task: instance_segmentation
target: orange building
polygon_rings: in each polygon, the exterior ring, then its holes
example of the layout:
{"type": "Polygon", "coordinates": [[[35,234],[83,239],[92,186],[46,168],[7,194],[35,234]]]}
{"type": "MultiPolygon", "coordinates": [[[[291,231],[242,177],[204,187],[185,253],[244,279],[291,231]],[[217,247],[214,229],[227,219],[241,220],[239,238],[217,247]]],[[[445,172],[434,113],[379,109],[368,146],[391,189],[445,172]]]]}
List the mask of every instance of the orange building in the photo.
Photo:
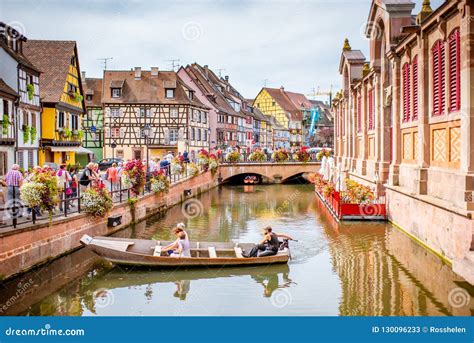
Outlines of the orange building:
{"type": "Polygon", "coordinates": [[[411,13],[416,4],[409,0],[392,1],[374,0],[370,9],[366,30],[366,35],[370,43],[370,55],[368,61],[360,50],[353,50],[346,39],[342,52],[339,71],[342,77],[343,88],[332,103],[335,120],[335,144],[337,164],[348,177],[371,186],[387,197],[389,219],[429,248],[453,263],[453,269],[474,284],[473,222],[471,218],[474,207],[474,122],[472,123],[474,108],[471,101],[474,97],[474,75],[472,64],[474,49],[474,23],[471,2],[463,0],[446,1],[433,11],[428,0],[423,1],[421,12],[415,17],[411,13]]]}

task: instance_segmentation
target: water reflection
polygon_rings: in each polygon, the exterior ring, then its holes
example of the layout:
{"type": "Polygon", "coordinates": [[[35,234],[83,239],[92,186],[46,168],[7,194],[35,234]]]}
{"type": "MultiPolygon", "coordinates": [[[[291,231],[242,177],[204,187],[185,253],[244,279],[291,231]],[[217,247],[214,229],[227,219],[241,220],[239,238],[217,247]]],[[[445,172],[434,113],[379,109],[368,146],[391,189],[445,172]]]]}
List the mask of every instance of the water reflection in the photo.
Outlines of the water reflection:
{"type": "MultiPolygon", "coordinates": [[[[261,239],[261,228],[270,224],[276,232],[284,232],[300,240],[292,243],[292,259],[288,265],[238,268],[156,270],[116,267],[106,264],[96,264],[99,260],[85,250],[67,256],[42,269],[27,274],[22,278],[31,278],[33,286],[2,314],[47,315],[325,315],[377,315],[472,315],[474,288],[452,272],[451,268],[398,230],[385,223],[337,223],[315,199],[311,187],[303,185],[256,186],[224,187],[202,195],[199,199],[203,209],[199,216],[185,216],[180,206],[173,207],[165,215],[120,232],[118,236],[167,240],[172,238],[169,229],[178,222],[184,221],[189,229],[190,239],[197,241],[229,241],[256,242],[261,239]],[[465,296],[461,304],[451,301],[452,290],[461,290],[465,296]],[[287,297],[283,304],[275,302],[282,291],[287,297]]],[[[12,280],[2,285],[0,303],[4,304],[17,293],[19,280],[12,280]]]]}

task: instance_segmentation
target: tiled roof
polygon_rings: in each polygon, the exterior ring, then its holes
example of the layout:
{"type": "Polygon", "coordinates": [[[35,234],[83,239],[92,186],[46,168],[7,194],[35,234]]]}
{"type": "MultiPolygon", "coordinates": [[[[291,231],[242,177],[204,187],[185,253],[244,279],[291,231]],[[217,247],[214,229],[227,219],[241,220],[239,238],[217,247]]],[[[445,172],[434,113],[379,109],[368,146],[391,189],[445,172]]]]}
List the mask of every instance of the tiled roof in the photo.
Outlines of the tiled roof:
{"type": "Polygon", "coordinates": [[[76,41],[33,40],[29,40],[23,44],[24,53],[29,60],[41,70],[40,81],[40,96],[42,101],[47,103],[49,102],[54,103],[59,102],[62,94],[63,94],[71,59],[74,56],[76,48],[76,41]]]}
{"type": "MultiPolygon", "coordinates": [[[[0,47],[4,49],[8,54],[20,64],[28,68],[38,72],[40,71],[26,56],[22,54],[15,51],[8,46],[5,36],[1,35],[0,36],[0,47]]],[[[2,22],[0,22],[0,31],[1,33],[4,29],[5,31],[6,24],[2,22]]],[[[21,41],[20,44],[25,44],[26,40],[27,41],[26,37],[25,37],[21,35],[18,39],[22,40],[21,41]]]]}
{"type": "Polygon", "coordinates": [[[168,104],[193,105],[204,108],[206,107],[195,97],[192,101],[186,94],[184,84],[179,78],[175,72],[171,71],[159,71],[158,76],[152,76],[150,71],[142,70],[140,79],[135,79],[135,71],[111,71],[109,70],[104,72],[104,77],[103,82],[104,86],[102,98],[102,103],[124,103],[159,104],[168,104]],[[114,85],[123,81],[122,94],[120,98],[111,98],[110,85],[114,85]],[[166,98],[165,93],[165,85],[172,84],[176,86],[175,91],[175,95],[173,99],[166,98]]]}
{"type": "Polygon", "coordinates": [[[283,110],[290,114],[290,120],[302,120],[302,115],[301,111],[297,108],[290,98],[286,93],[286,91],[282,88],[278,89],[272,88],[266,88],[262,88],[267,91],[272,98],[276,101],[283,110]]]}
{"type": "Polygon", "coordinates": [[[334,126],[334,120],[332,115],[330,109],[324,102],[316,100],[310,100],[314,107],[318,107],[319,111],[319,118],[316,124],[316,126],[334,126]]]}
{"type": "Polygon", "coordinates": [[[13,96],[18,97],[18,93],[7,84],[6,84],[4,80],[0,78],[0,92],[2,92],[13,96]]]}
{"type": "Polygon", "coordinates": [[[86,78],[84,81],[83,87],[85,95],[84,97],[86,105],[86,106],[91,107],[100,107],[101,105],[102,93],[102,79],[98,78],[86,78]],[[88,99],[87,95],[92,95],[92,99],[90,102],[88,99]]]}

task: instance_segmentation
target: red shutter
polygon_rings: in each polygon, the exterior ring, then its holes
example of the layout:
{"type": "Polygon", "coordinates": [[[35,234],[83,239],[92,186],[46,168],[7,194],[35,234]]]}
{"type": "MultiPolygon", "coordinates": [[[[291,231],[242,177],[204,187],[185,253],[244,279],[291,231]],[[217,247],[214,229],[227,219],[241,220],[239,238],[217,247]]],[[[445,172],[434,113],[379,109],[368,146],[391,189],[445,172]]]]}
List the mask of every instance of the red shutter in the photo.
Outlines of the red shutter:
{"type": "Polygon", "coordinates": [[[405,63],[402,70],[403,74],[403,122],[407,122],[410,121],[410,65],[407,63],[405,63]]]}
{"type": "Polygon", "coordinates": [[[412,72],[413,82],[412,80],[413,86],[413,105],[412,120],[417,120],[418,118],[418,63],[417,56],[414,57],[412,64],[412,72]]]}
{"type": "Polygon", "coordinates": [[[361,100],[361,96],[359,95],[357,99],[357,131],[360,132],[361,132],[362,128],[362,115],[361,100]]]}
{"type": "Polygon", "coordinates": [[[374,107],[373,100],[374,102],[373,95],[373,89],[370,89],[368,93],[368,128],[369,130],[373,130],[374,128],[374,107]]]}
{"type": "Polygon", "coordinates": [[[445,107],[445,50],[443,41],[439,40],[435,44],[432,50],[432,58],[433,91],[433,115],[439,115],[443,114],[445,107]]]}
{"type": "Polygon", "coordinates": [[[449,112],[460,110],[460,34],[459,29],[455,29],[449,37],[449,103],[449,112]]]}

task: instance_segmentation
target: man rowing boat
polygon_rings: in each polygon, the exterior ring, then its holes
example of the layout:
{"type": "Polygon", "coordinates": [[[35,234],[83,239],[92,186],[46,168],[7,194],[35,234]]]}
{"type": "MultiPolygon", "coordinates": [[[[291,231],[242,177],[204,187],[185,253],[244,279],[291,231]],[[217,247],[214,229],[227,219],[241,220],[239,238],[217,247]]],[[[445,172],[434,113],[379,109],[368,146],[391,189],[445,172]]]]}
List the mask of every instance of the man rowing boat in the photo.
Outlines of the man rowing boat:
{"type": "Polygon", "coordinates": [[[276,255],[278,252],[280,244],[279,239],[280,238],[291,240],[293,239],[285,234],[277,234],[273,232],[271,227],[265,227],[264,230],[264,237],[262,241],[257,245],[251,249],[249,253],[243,253],[242,255],[247,258],[252,257],[260,257],[276,255]]]}

